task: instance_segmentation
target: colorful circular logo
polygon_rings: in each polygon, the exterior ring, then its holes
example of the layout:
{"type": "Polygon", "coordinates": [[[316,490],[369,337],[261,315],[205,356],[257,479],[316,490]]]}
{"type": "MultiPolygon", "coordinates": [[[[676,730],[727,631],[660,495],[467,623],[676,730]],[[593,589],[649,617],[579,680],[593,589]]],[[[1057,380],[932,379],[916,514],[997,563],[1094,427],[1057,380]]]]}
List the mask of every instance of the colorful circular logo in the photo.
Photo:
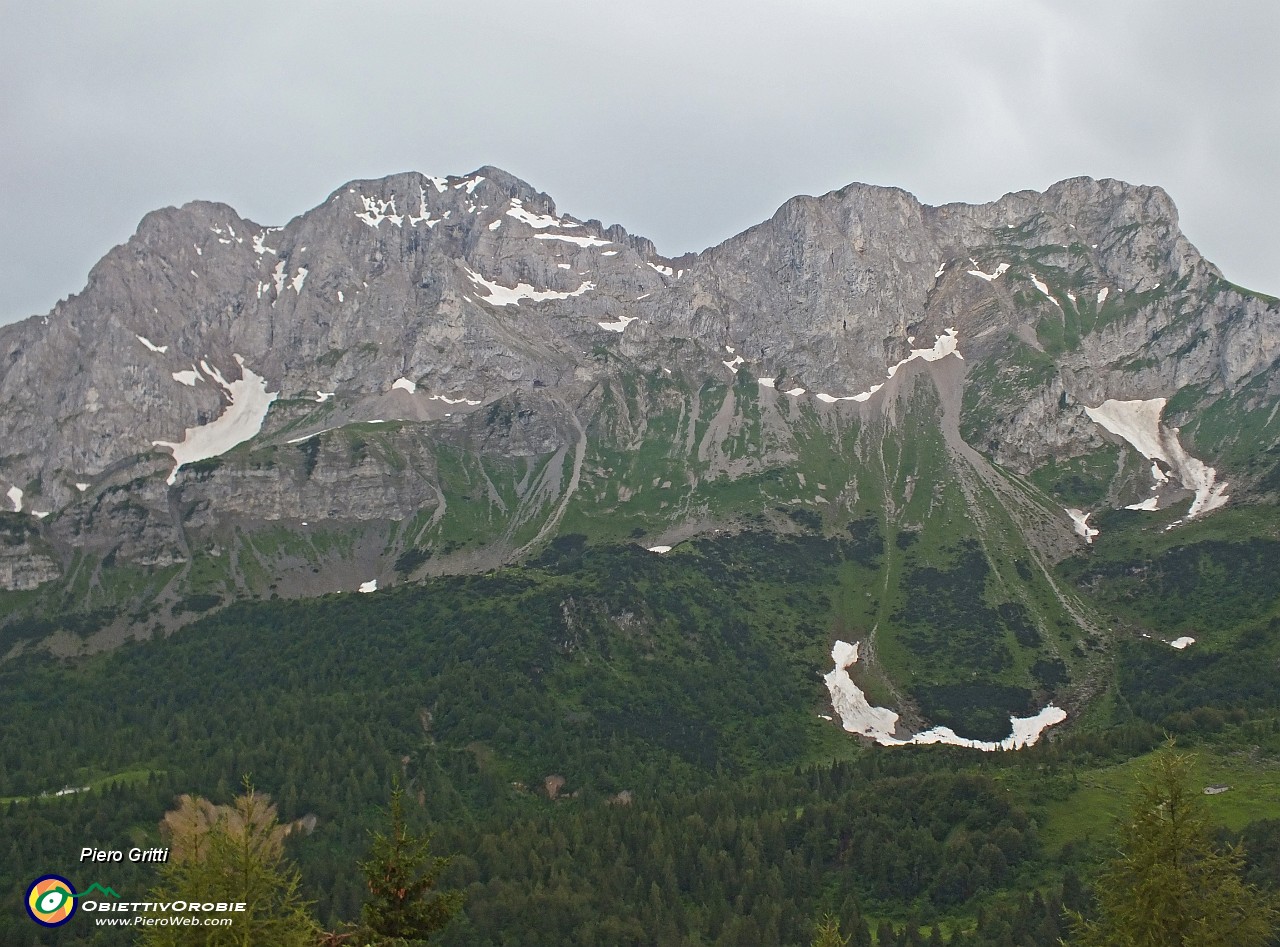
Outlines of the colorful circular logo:
{"type": "Polygon", "coordinates": [[[56,875],[46,875],[34,880],[28,889],[25,904],[29,915],[37,923],[47,927],[56,927],[66,923],[75,914],[77,893],[73,885],[66,879],[56,875]]]}

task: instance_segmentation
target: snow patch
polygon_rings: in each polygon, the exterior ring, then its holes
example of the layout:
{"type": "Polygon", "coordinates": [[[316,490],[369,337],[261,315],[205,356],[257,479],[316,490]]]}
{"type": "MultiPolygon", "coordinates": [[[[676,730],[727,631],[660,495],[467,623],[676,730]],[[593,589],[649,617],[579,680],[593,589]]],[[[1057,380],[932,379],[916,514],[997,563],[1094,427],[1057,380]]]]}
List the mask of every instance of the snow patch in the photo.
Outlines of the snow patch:
{"type": "Polygon", "coordinates": [[[619,251],[613,250],[601,252],[600,256],[605,257],[610,257],[618,255],[619,251]]]}
{"type": "Polygon", "coordinates": [[[399,377],[391,386],[392,390],[403,390],[411,394],[415,392],[417,387],[416,383],[404,377],[399,377]]]}
{"type": "MultiPolygon", "coordinates": [[[[887,372],[887,378],[893,378],[898,370],[913,360],[936,361],[951,355],[964,359],[958,349],[958,333],[956,327],[950,327],[941,335],[937,336],[932,347],[925,349],[910,349],[908,356],[889,368],[887,372]]],[[[877,390],[879,386],[861,394],[866,397],[850,396],[852,400],[863,401],[877,390]]]]}
{"type": "Polygon", "coordinates": [[[1195,495],[1187,514],[1187,520],[1225,505],[1229,498],[1225,491],[1229,484],[1216,482],[1216,470],[1188,454],[1182,446],[1176,430],[1165,427],[1160,420],[1167,401],[1163,397],[1154,399],[1127,401],[1107,400],[1097,407],[1084,409],[1090,418],[1110,432],[1124,439],[1149,460],[1163,462],[1187,489],[1192,490],[1195,495]]]}
{"type": "Polygon", "coordinates": [[[189,370],[184,370],[171,373],[172,378],[176,381],[184,385],[191,387],[195,386],[200,377],[199,373],[194,366],[189,370]]]}
{"type": "Polygon", "coordinates": [[[1153,496],[1139,503],[1127,505],[1124,509],[1139,511],[1157,511],[1159,508],[1159,501],[1158,497],[1153,496]]]}
{"type": "Polygon", "coordinates": [[[1067,508],[1065,511],[1073,522],[1075,533],[1085,539],[1087,543],[1092,544],[1094,537],[1100,534],[1098,529],[1088,526],[1088,519],[1091,514],[1085,513],[1079,509],[1067,508]]]}
{"type": "Polygon", "coordinates": [[[500,228],[502,222],[500,219],[492,222],[488,227],[489,231],[495,231],[500,228]]]}
{"type": "Polygon", "coordinates": [[[537,290],[525,283],[519,283],[514,287],[509,288],[487,280],[471,269],[464,267],[465,272],[472,283],[487,290],[488,294],[484,301],[497,306],[518,305],[521,300],[539,301],[564,299],[579,296],[586,292],[595,288],[595,283],[588,281],[583,283],[574,291],[564,292],[549,290],[537,290]]]}
{"type": "Polygon", "coordinates": [[[261,256],[265,253],[277,254],[276,250],[265,245],[266,231],[264,231],[252,238],[252,248],[257,255],[261,256]]]}
{"type": "Polygon", "coordinates": [[[335,429],[336,428],[326,428],[312,433],[295,438],[287,440],[286,443],[292,445],[302,443],[316,437],[335,429]]]}
{"type": "Polygon", "coordinates": [[[740,355],[736,355],[733,360],[721,362],[735,375],[739,372],[737,366],[743,364],[745,360],[740,355]]]}
{"type": "Polygon", "coordinates": [[[136,338],[150,351],[154,353],[163,354],[167,353],[168,349],[168,345],[162,346],[157,346],[144,336],[136,335],[136,338]]]}
{"type": "Polygon", "coordinates": [[[657,272],[665,276],[670,277],[675,276],[675,271],[669,266],[655,264],[646,262],[646,265],[657,272]]]}
{"type": "Polygon", "coordinates": [[[786,394],[793,397],[798,397],[806,392],[806,389],[797,386],[784,392],[786,394]]]}
{"type": "Polygon", "coordinates": [[[298,271],[291,279],[290,284],[296,294],[300,294],[302,288],[309,271],[304,267],[299,267],[298,271]]]}
{"type": "Polygon", "coordinates": [[[858,660],[858,645],[836,640],[831,652],[835,668],[824,676],[834,709],[844,729],[873,739],[882,746],[945,744],[992,752],[1000,750],[1015,750],[1035,744],[1045,729],[1065,720],[1068,714],[1051,703],[1033,716],[1024,718],[1010,717],[1011,734],[999,743],[963,738],[947,727],[939,726],[903,739],[896,736],[899,715],[890,709],[872,706],[862,691],[852,681],[846,669],[858,660]]]}
{"type": "Polygon", "coordinates": [[[897,726],[898,714],[890,709],[871,706],[863,692],[853,683],[847,668],[858,661],[858,643],[850,644],[837,639],[830,653],[834,663],[834,669],[823,677],[830,694],[834,711],[846,731],[873,738],[878,742],[898,742],[894,736],[897,726]]]}
{"type": "Polygon", "coordinates": [[[319,403],[323,403],[335,396],[335,392],[328,392],[316,390],[316,401],[319,403]]]}
{"type": "Polygon", "coordinates": [[[511,207],[506,211],[506,215],[522,222],[535,229],[557,228],[562,229],[573,229],[582,226],[577,223],[545,214],[535,214],[527,210],[520,199],[512,198],[510,202],[511,207]]]}
{"type": "Polygon", "coordinates": [[[1032,272],[1031,280],[1036,288],[1051,302],[1061,308],[1060,304],[1056,298],[1050,293],[1048,285],[1043,282],[1032,272]]]}
{"type": "Polygon", "coordinates": [[[621,334],[631,322],[637,321],[638,317],[620,316],[618,321],[614,322],[598,322],[599,327],[608,331],[616,332],[621,334]]]}
{"type": "Polygon", "coordinates": [[[403,217],[396,212],[394,197],[389,200],[361,195],[360,199],[364,208],[364,212],[356,212],[355,216],[371,227],[377,229],[383,220],[388,220],[398,227],[402,226],[403,217]]]}
{"type": "Polygon", "coordinates": [[[589,236],[577,236],[557,234],[549,234],[541,233],[533,235],[535,239],[561,241],[575,244],[582,247],[588,247],[607,246],[613,242],[595,237],[589,236]]]}
{"type": "Polygon", "coordinates": [[[76,482],[75,486],[79,492],[85,492],[89,488],[90,484],[86,483],[76,482]]]}
{"type": "Polygon", "coordinates": [[[15,485],[10,487],[6,495],[13,505],[13,512],[21,512],[23,500],[24,491],[15,485]]]}
{"type": "Polygon", "coordinates": [[[280,393],[266,391],[266,380],[246,367],[243,358],[237,354],[235,358],[241,370],[242,378],[229,383],[219,371],[201,359],[200,367],[206,375],[223,389],[229,401],[227,408],[218,418],[207,424],[185,429],[182,442],[153,441],[153,446],[169,448],[173,453],[174,467],[167,479],[168,485],[175,483],[178,471],[182,466],[223,454],[259,433],[270,406],[280,393]]]}
{"type": "Polygon", "coordinates": [[[377,591],[378,586],[376,578],[362,583],[359,587],[359,592],[364,593],[369,593],[377,591]]]}
{"type": "Polygon", "coordinates": [[[477,406],[481,404],[481,400],[471,400],[464,397],[453,399],[443,395],[432,395],[429,400],[439,400],[449,405],[462,404],[466,404],[470,406],[477,406]]]}
{"type": "Polygon", "coordinates": [[[412,228],[416,228],[419,223],[424,223],[429,229],[433,229],[435,225],[442,221],[439,219],[431,219],[427,206],[426,193],[426,189],[420,185],[420,204],[418,216],[411,215],[407,216],[412,228]]]}
{"type": "Polygon", "coordinates": [[[1184,636],[1178,638],[1168,644],[1173,648],[1179,650],[1183,650],[1197,641],[1194,637],[1184,636]]]}
{"type": "Polygon", "coordinates": [[[1104,304],[1109,294],[1109,288],[1105,287],[1097,293],[1097,304],[1100,308],[1104,304]]]}
{"type": "Polygon", "coordinates": [[[758,378],[757,381],[758,385],[776,390],[776,378],[770,377],[768,378],[758,378]]]}
{"type": "Polygon", "coordinates": [[[664,554],[670,551],[674,547],[667,545],[655,545],[657,546],[648,547],[648,551],[659,554],[664,554]]]}
{"type": "MultiPolygon", "coordinates": [[[[1009,270],[1009,263],[1000,263],[993,272],[989,274],[982,271],[978,263],[971,258],[970,261],[974,269],[967,271],[968,274],[982,279],[988,282],[992,282],[1009,270]]],[[[941,269],[938,274],[941,275],[941,269]]]]}

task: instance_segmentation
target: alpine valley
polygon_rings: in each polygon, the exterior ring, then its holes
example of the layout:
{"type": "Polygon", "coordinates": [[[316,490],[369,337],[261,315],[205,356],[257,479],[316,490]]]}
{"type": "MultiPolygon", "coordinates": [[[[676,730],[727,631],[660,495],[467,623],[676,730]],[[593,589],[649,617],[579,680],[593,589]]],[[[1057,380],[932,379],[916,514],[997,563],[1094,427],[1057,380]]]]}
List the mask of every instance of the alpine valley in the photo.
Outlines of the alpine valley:
{"type": "Polygon", "coordinates": [[[0,328],[0,733],[0,790],[16,840],[5,863],[34,871],[66,847],[160,844],[153,826],[177,791],[225,797],[246,772],[316,833],[295,847],[323,923],[359,915],[360,879],[346,872],[394,775],[438,824],[469,907],[444,937],[454,944],[804,944],[823,908],[994,944],[1018,909],[986,917],[977,907],[1056,892],[1043,916],[1075,903],[1061,880],[1090,858],[1124,769],[1171,731],[1205,746],[1206,777],[1228,770],[1241,788],[1219,816],[1236,833],[1280,815],[1263,775],[1279,750],[1280,691],[1272,681],[1280,646],[1280,301],[1233,285],[1182,236],[1174,204],[1162,189],[1080,177],[979,205],[924,206],[904,190],[860,185],[786,202],[771,219],[702,253],[666,258],[643,236],[560,213],[549,195],[488,166],[458,178],[409,173],[347,184],[283,227],[260,225],[212,202],[153,212],[50,314],[0,328]],[[971,800],[925,842],[902,842],[948,800],[971,800]],[[761,893],[718,917],[704,885],[761,893]],[[856,809],[880,826],[874,839],[835,826],[856,809]],[[92,839],[55,827],[59,810],[98,827],[92,839]],[[882,871],[871,851],[930,851],[882,871]],[[731,874],[745,845],[762,866],[749,880],[731,874]],[[679,839],[714,854],[685,872],[679,839]],[[58,749],[28,738],[33,725],[67,737],[58,749]]]}

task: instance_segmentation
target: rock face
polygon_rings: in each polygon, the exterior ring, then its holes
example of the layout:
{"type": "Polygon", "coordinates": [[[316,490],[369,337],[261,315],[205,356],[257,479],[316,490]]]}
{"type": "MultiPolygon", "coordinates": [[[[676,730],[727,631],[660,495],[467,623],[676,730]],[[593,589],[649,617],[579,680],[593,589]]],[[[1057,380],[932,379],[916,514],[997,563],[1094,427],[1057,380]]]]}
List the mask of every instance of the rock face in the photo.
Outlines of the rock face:
{"type": "Polygon", "coordinates": [[[791,199],[773,218],[702,253],[671,261],[620,228],[559,216],[550,197],[496,168],[459,177],[406,174],[341,186],[318,207],[280,227],[263,227],[221,204],[195,203],[152,213],[91,271],[86,288],[43,317],[0,329],[0,486],[45,552],[23,539],[0,549],[0,588],[22,589],[50,579],[81,549],[153,569],[180,566],[241,528],[342,522],[404,524],[385,551],[465,545],[468,530],[487,536],[498,560],[520,554],[559,530],[574,491],[604,511],[644,490],[670,490],[661,508],[670,530],[695,529],[710,508],[689,501],[701,477],[743,477],[797,458],[788,430],[802,401],[824,417],[900,416],[892,375],[960,353],[966,369],[942,398],[964,401],[960,427],[969,442],[999,464],[1023,473],[1115,442],[1084,413],[1107,399],[1171,399],[1167,417],[1211,463],[1232,442],[1192,423],[1210,405],[1230,402],[1237,414],[1275,405],[1280,305],[1230,285],[1180,234],[1175,207],[1162,189],[1080,178],[982,205],[924,206],[902,190],[853,185],[824,196],[791,199]],[[657,436],[677,438],[698,462],[648,481],[605,484],[615,467],[594,445],[632,453],[657,436]],[[743,403],[759,394],[759,439],[752,451],[733,448],[743,403]],[[484,522],[450,522],[450,496],[485,505],[484,522]],[[706,384],[730,390],[709,415],[706,384]],[[667,409],[682,419],[666,434],[653,419],[667,409]]]}

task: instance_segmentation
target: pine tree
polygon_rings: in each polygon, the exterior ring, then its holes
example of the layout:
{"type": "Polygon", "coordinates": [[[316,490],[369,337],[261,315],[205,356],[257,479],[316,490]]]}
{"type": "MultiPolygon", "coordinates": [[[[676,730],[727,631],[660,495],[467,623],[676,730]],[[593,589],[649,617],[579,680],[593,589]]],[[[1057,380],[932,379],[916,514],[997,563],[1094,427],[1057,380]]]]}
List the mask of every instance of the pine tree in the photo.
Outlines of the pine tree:
{"type": "Polygon", "coordinates": [[[1096,881],[1097,917],[1089,921],[1076,914],[1073,918],[1073,944],[1083,947],[1257,947],[1268,943],[1278,917],[1275,899],[1242,881],[1243,855],[1239,849],[1218,850],[1213,843],[1203,798],[1189,786],[1192,758],[1169,750],[1158,755],[1135,795],[1131,810],[1119,828],[1119,852],[1096,881]]]}
{"type": "Polygon", "coordinates": [[[229,927],[147,927],[141,943],[147,947],[175,947],[192,943],[214,947],[271,944],[280,947],[302,947],[313,943],[318,929],[299,893],[300,872],[283,859],[283,842],[289,827],[277,824],[276,809],[267,797],[256,792],[246,778],[244,793],[229,806],[218,806],[201,797],[181,796],[178,808],[166,814],[160,829],[169,842],[170,858],[161,869],[161,880],[150,899],[160,902],[184,901],[244,903],[244,912],[227,912],[234,920],[229,927]]]}
{"type": "Polygon", "coordinates": [[[825,915],[821,921],[816,924],[815,935],[811,947],[848,947],[850,940],[841,933],[839,921],[831,915],[825,915]]]}
{"type": "Polygon", "coordinates": [[[451,859],[431,855],[431,837],[409,834],[403,812],[403,791],[398,786],[393,790],[389,810],[390,831],[386,834],[374,833],[369,858],[359,864],[368,884],[370,896],[362,911],[363,926],[376,944],[397,945],[426,943],[430,934],[443,928],[461,908],[462,896],[460,892],[435,892],[439,876],[451,859]]]}

